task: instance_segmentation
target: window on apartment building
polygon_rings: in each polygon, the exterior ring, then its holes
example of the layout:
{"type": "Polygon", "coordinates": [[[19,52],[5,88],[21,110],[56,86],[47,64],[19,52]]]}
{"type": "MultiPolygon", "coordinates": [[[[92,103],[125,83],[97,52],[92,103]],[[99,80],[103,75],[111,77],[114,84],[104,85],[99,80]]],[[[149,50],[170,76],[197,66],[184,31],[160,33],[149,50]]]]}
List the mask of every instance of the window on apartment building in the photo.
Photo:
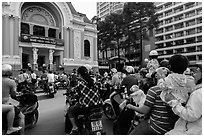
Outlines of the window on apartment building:
{"type": "Polygon", "coordinates": [[[187,38],[186,40],[186,44],[196,43],[195,37],[191,38],[187,38]]]}
{"type": "Polygon", "coordinates": [[[84,56],[86,57],[90,57],[90,42],[87,40],[85,40],[84,43],[84,56]]]}
{"type": "Polygon", "coordinates": [[[190,46],[192,47],[187,47],[186,50],[187,53],[194,52],[196,52],[196,46],[190,46]]]}
{"type": "Polygon", "coordinates": [[[197,24],[203,23],[202,22],[202,17],[197,19],[197,24]]]}
{"type": "Polygon", "coordinates": [[[198,9],[197,12],[198,15],[201,15],[202,13],[202,9],[198,9]]]}
{"type": "Polygon", "coordinates": [[[40,36],[45,36],[45,28],[41,26],[34,25],[33,30],[33,35],[40,36]]]}
{"type": "Polygon", "coordinates": [[[171,50],[166,50],[166,54],[168,55],[172,55],[173,53],[173,49],[171,50]]]}
{"type": "Polygon", "coordinates": [[[21,34],[30,34],[30,31],[29,24],[23,23],[21,23],[21,34]]]}
{"type": "Polygon", "coordinates": [[[171,39],[173,38],[173,34],[169,34],[165,36],[165,38],[166,40],[171,39]]]}
{"type": "Polygon", "coordinates": [[[165,12],[165,16],[168,16],[172,14],[172,10],[168,10],[170,11],[165,12]]]}
{"type": "Polygon", "coordinates": [[[183,31],[175,33],[175,38],[180,37],[184,35],[183,31]]]}
{"type": "Polygon", "coordinates": [[[158,44],[156,44],[156,48],[163,48],[164,46],[164,44],[162,43],[158,44]]]}
{"type": "Polygon", "coordinates": [[[162,5],[158,7],[157,8],[157,12],[163,10],[163,5],[162,5]]]}
{"type": "Polygon", "coordinates": [[[175,45],[183,45],[184,44],[184,40],[182,39],[183,40],[179,40],[175,41],[175,45]]]}
{"type": "Polygon", "coordinates": [[[174,28],[177,29],[183,28],[184,26],[183,22],[181,23],[175,24],[174,28]]]}
{"type": "Polygon", "coordinates": [[[195,6],[195,2],[190,2],[185,5],[185,9],[187,9],[191,8],[195,6]]]}
{"type": "Polygon", "coordinates": [[[192,29],[186,30],[186,35],[191,35],[196,33],[195,29],[194,28],[192,29]]]}
{"type": "Polygon", "coordinates": [[[197,38],[197,42],[202,42],[202,36],[198,36],[197,38]]]}
{"type": "Polygon", "coordinates": [[[157,38],[156,36],[156,41],[160,41],[164,40],[163,36],[158,36],[157,38]]]}
{"type": "Polygon", "coordinates": [[[178,21],[182,19],[183,19],[183,14],[179,15],[174,17],[174,21],[178,21]]]}
{"type": "Polygon", "coordinates": [[[174,9],[174,13],[176,13],[182,11],[183,11],[183,6],[181,6],[179,7],[174,9]]]}
{"type": "Polygon", "coordinates": [[[158,15],[158,18],[162,18],[163,17],[163,13],[162,13],[158,15]]]}
{"type": "Polygon", "coordinates": [[[201,33],[202,31],[202,27],[197,27],[197,33],[201,33]]]}
{"type": "Polygon", "coordinates": [[[163,32],[163,28],[156,30],[156,34],[164,33],[163,32]]]}
{"type": "Polygon", "coordinates": [[[192,11],[185,14],[186,19],[187,18],[195,16],[196,12],[195,14],[195,11],[192,11]]]}
{"type": "Polygon", "coordinates": [[[202,45],[198,45],[200,46],[197,46],[197,50],[195,51],[202,51],[202,45]]]}
{"type": "Polygon", "coordinates": [[[165,24],[168,24],[172,22],[173,21],[172,18],[167,19],[165,20],[165,24]]]}
{"type": "Polygon", "coordinates": [[[191,56],[187,56],[188,60],[191,61],[195,61],[196,59],[196,55],[189,55],[191,56]]]}
{"type": "Polygon", "coordinates": [[[186,27],[190,26],[195,25],[195,20],[193,20],[195,19],[191,20],[187,22],[186,23],[186,27]]]}
{"type": "Polygon", "coordinates": [[[175,54],[184,53],[184,49],[182,48],[178,48],[180,49],[175,49],[175,54]]]}
{"type": "Polygon", "coordinates": [[[166,47],[172,47],[173,45],[173,41],[169,42],[166,42],[166,47]]]}
{"type": "Polygon", "coordinates": [[[172,6],[173,5],[172,2],[170,2],[166,4],[165,7],[166,8],[168,8],[172,6]]]}
{"type": "MultiPolygon", "coordinates": [[[[202,60],[202,55],[197,55],[198,59],[198,60],[202,60]]],[[[202,50],[201,49],[201,51],[202,51],[202,50]]]]}
{"type": "Polygon", "coordinates": [[[173,30],[173,26],[169,26],[165,28],[165,32],[167,32],[173,30]]]}

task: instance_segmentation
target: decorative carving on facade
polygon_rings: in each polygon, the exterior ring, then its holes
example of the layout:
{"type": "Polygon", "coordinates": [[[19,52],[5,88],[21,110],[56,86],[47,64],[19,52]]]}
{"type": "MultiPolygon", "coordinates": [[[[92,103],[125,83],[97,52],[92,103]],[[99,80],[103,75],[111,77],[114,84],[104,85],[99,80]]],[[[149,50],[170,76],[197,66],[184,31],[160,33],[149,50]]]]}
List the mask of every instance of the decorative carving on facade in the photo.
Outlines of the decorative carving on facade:
{"type": "Polygon", "coordinates": [[[76,59],[80,59],[81,55],[81,32],[77,30],[74,30],[74,58],[76,59]]]}
{"type": "Polygon", "coordinates": [[[30,22],[34,22],[40,24],[45,24],[51,26],[56,26],[56,22],[54,18],[50,12],[43,8],[34,6],[35,7],[30,7],[25,10],[22,15],[22,21],[30,22]]]}
{"type": "Polygon", "coordinates": [[[53,64],[53,54],[55,51],[51,49],[49,51],[49,58],[50,64],[53,64]]]}
{"type": "Polygon", "coordinates": [[[70,20],[72,19],[72,15],[70,10],[67,4],[68,3],[62,2],[56,2],[57,5],[61,8],[63,12],[61,13],[63,13],[64,21],[64,26],[69,26],[70,24],[70,20]]]}
{"type": "Polygon", "coordinates": [[[31,49],[33,50],[33,64],[37,64],[38,54],[37,55],[38,49],[36,48],[31,49]]]}

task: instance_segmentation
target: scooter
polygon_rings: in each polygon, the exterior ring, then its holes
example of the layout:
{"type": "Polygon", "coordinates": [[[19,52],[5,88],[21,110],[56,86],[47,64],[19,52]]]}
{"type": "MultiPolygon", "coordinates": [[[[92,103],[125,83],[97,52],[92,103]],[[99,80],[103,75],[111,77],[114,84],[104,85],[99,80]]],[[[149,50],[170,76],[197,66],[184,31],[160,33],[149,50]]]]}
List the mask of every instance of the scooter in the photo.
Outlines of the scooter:
{"type": "MultiPolygon", "coordinates": [[[[19,104],[17,106],[18,109],[24,114],[25,118],[25,129],[29,129],[35,127],[38,121],[39,114],[38,109],[39,105],[37,97],[35,94],[31,93],[30,94],[28,90],[23,89],[23,90],[17,97],[18,102],[19,100],[19,104]]],[[[2,117],[2,133],[5,134],[7,130],[7,124],[6,115],[3,114],[2,117]]],[[[18,116],[15,116],[14,123],[14,125],[12,126],[16,127],[18,126],[19,120],[18,116]]],[[[19,132],[15,132],[11,134],[19,134],[19,132]]]]}
{"type": "Polygon", "coordinates": [[[125,87],[121,87],[119,88],[115,88],[113,92],[110,94],[109,98],[104,101],[103,110],[106,117],[110,120],[114,120],[118,117],[119,113],[119,104],[122,103],[123,99],[125,94],[124,93],[125,87]]]}
{"type": "MultiPolygon", "coordinates": [[[[103,130],[102,118],[103,114],[103,110],[102,106],[97,106],[92,108],[87,113],[80,115],[77,116],[76,121],[79,130],[79,134],[84,135],[102,135],[106,133],[103,130]]],[[[74,104],[72,104],[75,100],[71,100],[74,101],[70,103],[69,96],[66,92],[64,95],[68,96],[66,97],[65,114],[65,131],[68,135],[71,131],[72,127],[72,125],[69,119],[67,112],[68,111],[67,107],[69,107],[69,106],[74,104]]]]}

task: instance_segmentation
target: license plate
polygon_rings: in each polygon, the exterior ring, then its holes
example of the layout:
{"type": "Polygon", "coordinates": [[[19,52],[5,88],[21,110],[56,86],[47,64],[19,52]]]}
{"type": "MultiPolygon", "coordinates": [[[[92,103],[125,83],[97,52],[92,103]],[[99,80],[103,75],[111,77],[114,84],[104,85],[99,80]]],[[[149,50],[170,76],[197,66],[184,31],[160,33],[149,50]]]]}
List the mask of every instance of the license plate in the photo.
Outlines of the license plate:
{"type": "Polygon", "coordinates": [[[95,121],[91,122],[92,131],[96,131],[101,130],[103,126],[102,125],[102,121],[100,119],[99,121],[95,121]]]}

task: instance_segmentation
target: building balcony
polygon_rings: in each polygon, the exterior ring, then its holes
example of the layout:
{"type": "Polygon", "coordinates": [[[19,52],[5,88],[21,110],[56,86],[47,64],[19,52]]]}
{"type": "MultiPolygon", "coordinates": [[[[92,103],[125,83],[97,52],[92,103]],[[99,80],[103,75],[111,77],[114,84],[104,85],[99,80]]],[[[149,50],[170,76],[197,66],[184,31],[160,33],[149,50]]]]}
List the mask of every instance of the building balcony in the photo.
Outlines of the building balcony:
{"type": "Polygon", "coordinates": [[[63,39],[49,38],[51,37],[38,36],[27,34],[21,34],[20,38],[19,36],[19,41],[22,42],[33,43],[37,43],[48,44],[60,46],[64,46],[64,41],[63,39]]]}

